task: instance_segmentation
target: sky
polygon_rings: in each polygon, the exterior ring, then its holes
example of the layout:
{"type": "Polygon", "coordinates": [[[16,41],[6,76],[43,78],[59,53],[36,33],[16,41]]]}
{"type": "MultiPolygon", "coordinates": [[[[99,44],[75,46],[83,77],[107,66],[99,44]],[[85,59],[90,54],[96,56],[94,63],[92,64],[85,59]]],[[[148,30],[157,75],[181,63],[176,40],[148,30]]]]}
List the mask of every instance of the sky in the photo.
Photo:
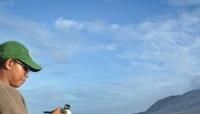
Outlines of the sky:
{"type": "Polygon", "coordinates": [[[30,114],[41,114],[46,110],[52,110],[58,106],[62,107],[67,103],[71,105],[73,114],[132,114],[136,112],[144,111],[159,99],[172,95],[179,95],[191,90],[200,88],[200,11],[200,0],[0,0],[0,43],[10,40],[15,40],[21,42],[28,47],[33,58],[43,67],[42,71],[35,73],[30,72],[28,80],[19,90],[25,98],[28,108],[30,114]]]}

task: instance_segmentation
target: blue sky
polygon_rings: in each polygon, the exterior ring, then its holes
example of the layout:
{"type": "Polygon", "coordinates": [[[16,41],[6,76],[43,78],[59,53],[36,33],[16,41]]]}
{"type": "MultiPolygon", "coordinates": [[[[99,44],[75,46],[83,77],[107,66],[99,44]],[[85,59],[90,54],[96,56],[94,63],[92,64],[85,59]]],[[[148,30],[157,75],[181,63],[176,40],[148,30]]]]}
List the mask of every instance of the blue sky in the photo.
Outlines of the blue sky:
{"type": "Polygon", "coordinates": [[[0,0],[0,42],[11,40],[16,40],[22,42],[29,48],[33,58],[43,66],[43,71],[36,73],[30,73],[29,79],[20,89],[26,99],[30,114],[42,114],[43,111],[52,109],[58,106],[62,106],[66,103],[72,104],[72,110],[74,114],[128,114],[145,110],[158,99],[171,95],[181,94],[192,89],[200,88],[200,50],[200,17],[199,13],[200,9],[200,0],[100,0],[17,0],[0,0]]]}

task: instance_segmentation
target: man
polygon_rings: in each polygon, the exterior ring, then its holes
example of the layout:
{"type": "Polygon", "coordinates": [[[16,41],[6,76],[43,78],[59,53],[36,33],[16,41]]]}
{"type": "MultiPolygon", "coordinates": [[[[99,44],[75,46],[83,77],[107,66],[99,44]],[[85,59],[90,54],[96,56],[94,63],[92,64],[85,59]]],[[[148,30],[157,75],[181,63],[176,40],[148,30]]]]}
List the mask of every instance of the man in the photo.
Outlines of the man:
{"type": "MultiPolygon", "coordinates": [[[[20,87],[26,80],[27,77],[28,79],[28,75],[29,71],[36,72],[40,71],[42,69],[40,65],[39,65],[34,61],[33,60],[29,53],[29,50],[22,44],[16,41],[8,41],[0,45],[0,114],[28,114],[28,113],[23,96],[20,93],[16,88],[20,87]]],[[[61,114],[60,109],[61,111],[61,108],[57,108],[51,112],[53,113],[51,114],[61,114]]]]}

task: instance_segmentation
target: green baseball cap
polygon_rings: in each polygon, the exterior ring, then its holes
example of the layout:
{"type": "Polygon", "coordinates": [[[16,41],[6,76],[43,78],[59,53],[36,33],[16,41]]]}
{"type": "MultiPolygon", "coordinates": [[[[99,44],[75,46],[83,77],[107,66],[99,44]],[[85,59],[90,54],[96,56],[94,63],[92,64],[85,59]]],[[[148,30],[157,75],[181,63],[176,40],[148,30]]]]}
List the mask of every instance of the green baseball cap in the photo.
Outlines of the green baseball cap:
{"type": "Polygon", "coordinates": [[[23,44],[16,41],[7,41],[7,42],[0,44],[0,59],[4,60],[7,59],[15,59],[19,60],[25,64],[30,70],[30,71],[37,72],[41,70],[43,68],[40,65],[33,61],[32,57],[30,55],[29,51],[23,44]]]}

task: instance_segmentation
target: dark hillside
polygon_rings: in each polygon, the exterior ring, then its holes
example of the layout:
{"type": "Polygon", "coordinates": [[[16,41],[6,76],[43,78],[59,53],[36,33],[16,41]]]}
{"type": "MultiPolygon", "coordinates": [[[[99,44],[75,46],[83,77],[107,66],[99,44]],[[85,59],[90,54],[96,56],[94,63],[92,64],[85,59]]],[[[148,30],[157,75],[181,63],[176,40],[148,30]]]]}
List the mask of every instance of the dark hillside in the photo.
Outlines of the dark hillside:
{"type": "Polygon", "coordinates": [[[172,96],[167,97],[163,99],[159,100],[154,104],[146,111],[145,112],[135,113],[138,114],[200,114],[200,89],[196,90],[193,90],[182,95],[172,96]]]}

